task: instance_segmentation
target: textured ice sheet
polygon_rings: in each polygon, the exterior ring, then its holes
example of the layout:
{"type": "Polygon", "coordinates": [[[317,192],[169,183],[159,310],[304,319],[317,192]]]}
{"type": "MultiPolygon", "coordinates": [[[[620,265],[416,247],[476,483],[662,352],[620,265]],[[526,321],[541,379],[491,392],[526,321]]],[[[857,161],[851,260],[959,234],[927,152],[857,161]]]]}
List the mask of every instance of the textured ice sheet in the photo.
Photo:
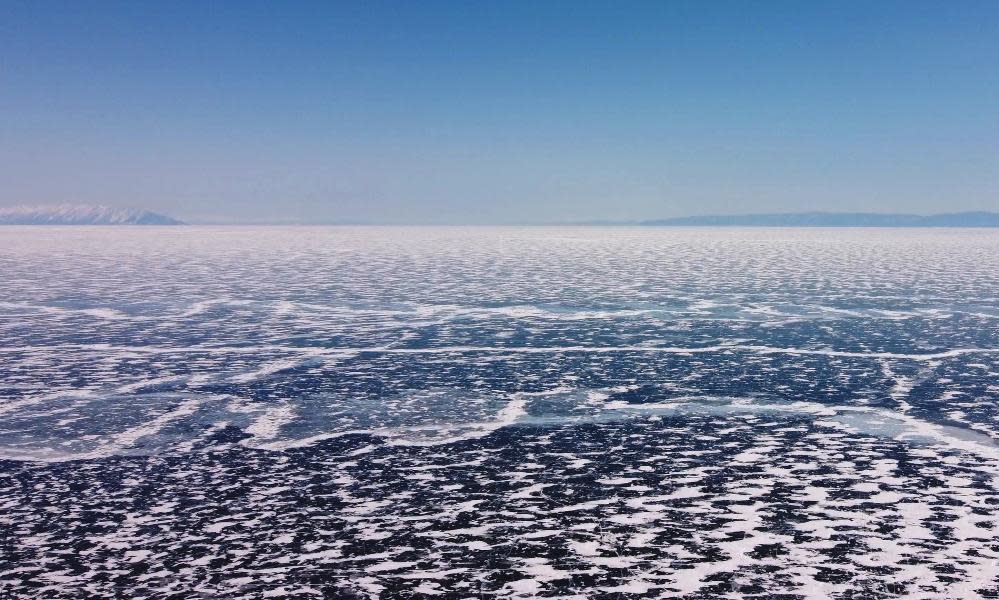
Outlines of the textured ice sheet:
{"type": "Polygon", "coordinates": [[[13,598],[362,597],[995,597],[999,591],[999,409],[999,235],[989,231],[905,230],[701,230],[626,228],[215,228],[127,229],[3,228],[0,242],[0,587],[13,598]]]}

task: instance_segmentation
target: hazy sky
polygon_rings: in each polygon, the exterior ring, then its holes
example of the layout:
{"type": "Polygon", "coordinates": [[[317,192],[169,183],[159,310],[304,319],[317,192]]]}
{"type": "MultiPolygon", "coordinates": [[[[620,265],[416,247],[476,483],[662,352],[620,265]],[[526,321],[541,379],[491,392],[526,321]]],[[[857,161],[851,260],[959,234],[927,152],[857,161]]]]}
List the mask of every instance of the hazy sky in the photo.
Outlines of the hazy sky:
{"type": "Polygon", "coordinates": [[[144,207],[187,219],[412,222],[502,222],[656,218],[694,214],[817,210],[930,212],[999,209],[999,2],[579,2],[164,2],[58,2],[0,1],[0,204],[78,202],[144,207]]]}

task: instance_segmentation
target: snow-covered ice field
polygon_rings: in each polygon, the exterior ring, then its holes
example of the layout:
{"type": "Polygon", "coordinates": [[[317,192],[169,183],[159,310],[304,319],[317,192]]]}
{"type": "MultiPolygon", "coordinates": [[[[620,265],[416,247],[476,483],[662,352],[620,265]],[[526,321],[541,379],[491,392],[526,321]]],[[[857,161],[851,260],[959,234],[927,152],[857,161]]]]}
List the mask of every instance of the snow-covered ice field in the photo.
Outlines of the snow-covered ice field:
{"type": "Polygon", "coordinates": [[[999,231],[925,229],[405,228],[0,227],[0,598],[565,598],[954,598],[999,597],[999,231]]]}

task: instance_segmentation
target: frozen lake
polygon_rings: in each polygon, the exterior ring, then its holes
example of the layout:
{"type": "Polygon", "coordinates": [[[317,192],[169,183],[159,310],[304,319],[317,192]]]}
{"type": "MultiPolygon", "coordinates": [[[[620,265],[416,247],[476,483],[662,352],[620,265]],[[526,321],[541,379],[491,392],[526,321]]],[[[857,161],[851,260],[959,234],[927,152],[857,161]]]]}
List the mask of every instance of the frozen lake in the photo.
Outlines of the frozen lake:
{"type": "Polygon", "coordinates": [[[0,241],[0,586],[15,598],[362,597],[891,597],[997,597],[999,588],[999,231],[930,229],[412,228],[2,227],[0,241]]]}

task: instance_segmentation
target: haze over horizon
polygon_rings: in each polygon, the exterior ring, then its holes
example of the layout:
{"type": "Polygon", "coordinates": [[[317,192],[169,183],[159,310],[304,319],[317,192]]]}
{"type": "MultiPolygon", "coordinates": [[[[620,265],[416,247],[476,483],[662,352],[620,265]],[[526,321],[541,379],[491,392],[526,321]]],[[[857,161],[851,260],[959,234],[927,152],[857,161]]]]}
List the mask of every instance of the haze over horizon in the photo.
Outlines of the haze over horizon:
{"type": "Polygon", "coordinates": [[[825,211],[929,214],[999,209],[999,4],[989,2],[805,5],[778,2],[759,7],[737,3],[587,3],[513,4],[395,3],[197,4],[35,2],[0,6],[0,205],[78,203],[142,208],[190,221],[283,222],[492,223],[663,219],[682,216],[825,211]]]}

